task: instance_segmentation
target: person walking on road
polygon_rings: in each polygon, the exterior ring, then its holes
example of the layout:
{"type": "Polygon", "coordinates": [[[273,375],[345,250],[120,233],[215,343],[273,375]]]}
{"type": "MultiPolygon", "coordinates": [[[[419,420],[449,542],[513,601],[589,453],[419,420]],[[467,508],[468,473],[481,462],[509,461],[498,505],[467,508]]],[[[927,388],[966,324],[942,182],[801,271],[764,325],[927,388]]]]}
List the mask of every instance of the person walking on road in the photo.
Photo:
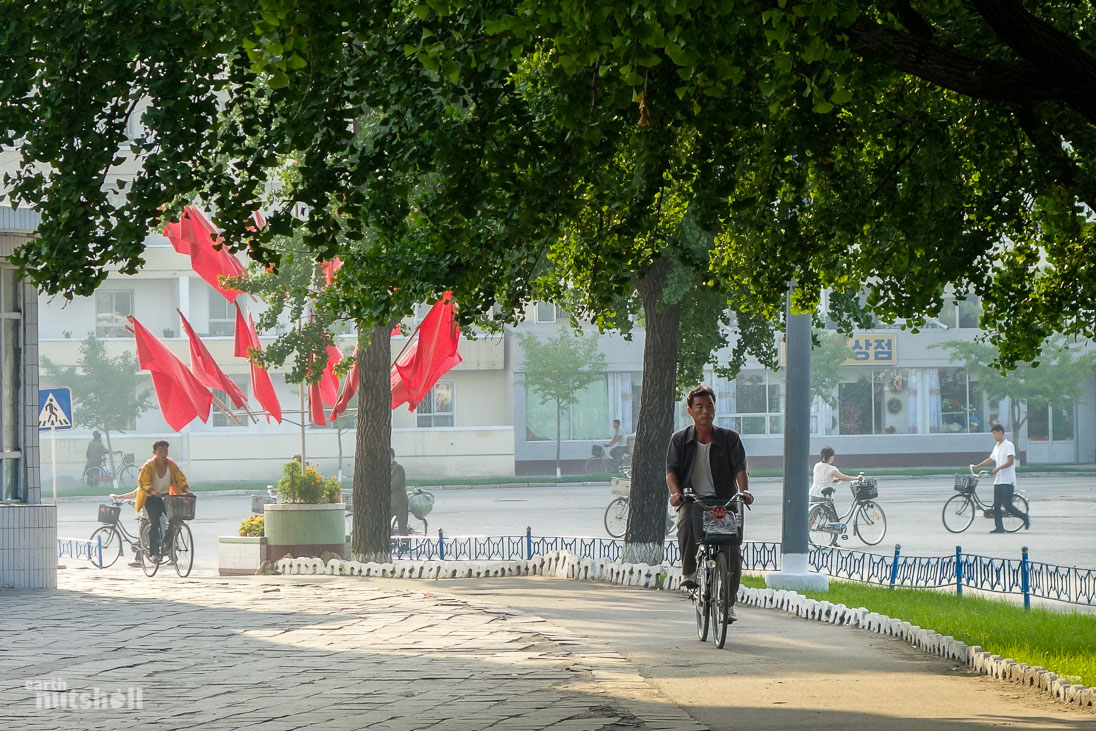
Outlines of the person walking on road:
{"type": "MultiPolygon", "coordinates": [[[[682,564],[683,584],[686,588],[696,588],[697,542],[692,513],[701,508],[695,503],[683,503],[683,490],[690,486],[697,497],[717,497],[722,500],[729,500],[740,491],[745,505],[754,503],[754,496],[749,492],[746,454],[739,434],[733,430],[715,426],[715,396],[709,387],[701,385],[689,391],[686,402],[694,424],[671,435],[666,458],[666,481],[670,496],[670,505],[678,510],[678,540],[682,564]]],[[[730,559],[731,597],[737,596],[742,570],[741,549],[739,545],[728,547],[727,553],[730,559]]],[[[731,607],[730,612],[733,620],[734,612],[731,607]]]]}
{"type": "Polygon", "coordinates": [[[398,535],[408,535],[408,502],[406,476],[404,467],[397,462],[394,449],[390,449],[391,469],[390,502],[390,510],[396,521],[398,535]]]}
{"type": "Polygon", "coordinates": [[[1015,448],[1012,442],[1005,438],[1004,427],[995,423],[990,430],[996,444],[989,457],[981,462],[970,466],[973,470],[993,464],[992,472],[994,476],[994,499],[993,508],[995,527],[990,533],[1005,533],[1002,518],[1002,509],[1023,520],[1025,529],[1030,529],[1030,516],[1014,506],[1012,500],[1015,489],[1016,476],[1015,469],[1015,448]]]}

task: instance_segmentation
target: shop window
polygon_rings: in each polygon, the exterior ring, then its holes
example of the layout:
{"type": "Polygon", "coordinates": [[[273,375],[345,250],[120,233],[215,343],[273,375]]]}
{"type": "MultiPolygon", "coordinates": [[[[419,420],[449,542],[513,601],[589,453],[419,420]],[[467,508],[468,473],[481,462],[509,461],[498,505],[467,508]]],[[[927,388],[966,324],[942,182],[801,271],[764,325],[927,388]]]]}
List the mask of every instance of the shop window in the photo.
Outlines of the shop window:
{"type": "Polygon", "coordinates": [[[416,408],[416,422],[418,427],[450,427],[454,425],[454,385],[452,381],[439,381],[431,390],[416,408]]]}
{"type": "Polygon", "coordinates": [[[929,393],[929,430],[933,433],[953,433],[984,432],[988,430],[985,415],[985,398],[979,382],[969,380],[964,370],[960,368],[927,369],[929,393]]]}

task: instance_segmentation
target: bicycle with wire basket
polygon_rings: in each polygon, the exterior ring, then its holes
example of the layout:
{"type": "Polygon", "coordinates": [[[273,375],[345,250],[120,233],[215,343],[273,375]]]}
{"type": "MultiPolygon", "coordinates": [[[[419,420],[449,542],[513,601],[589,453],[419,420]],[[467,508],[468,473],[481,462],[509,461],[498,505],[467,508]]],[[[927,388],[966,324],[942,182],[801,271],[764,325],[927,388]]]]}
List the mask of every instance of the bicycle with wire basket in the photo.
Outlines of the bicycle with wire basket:
{"type": "Polygon", "coordinates": [[[861,477],[850,483],[853,500],[844,514],[839,517],[833,496],[835,488],[829,486],[823,490],[824,500],[814,504],[808,515],[808,533],[811,544],[818,546],[836,546],[839,539],[848,540],[848,526],[851,518],[855,533],[865,545],[876,545],[882,541],[886,533],[887,523],[885,513],[876,500],[878,493],[877,479],[861,477]]]}
{"type": "Polygon", "coordinates": [[[602,445],[596,444],[591,447],[591,456],[584,464],[585,475],[611,474],[618,472],[630,472],[631,466],[631,454],[624,446],[607,449],[602,445]],[[620,450],[616,456],[613,455],[614,450],[620,450]]]}
{"type": "Polygon", "coordinates": [[[194,518],[196,496],[192,492],[184,495],[169,495],[164,497],[167,525],[162,529],[161,546],[168,547],[157,560],[148,549],[151,523],[144,513],[137,515],[138,525],[136,535],[130,533],[120,520],[121,504],[134,505],[134,500],[112,500],[111,505],[101,504],[98,510],[98,521],[103,524],[92,533],[91,541],[101,540],[102,550],[102,568],[109,568],[122,556],[126,545],[133,549],[144,573],[150,577],[156,574],[161,564],[172,563],[180,577],[187,577],[193,568],[194,552],[193,536],[186,522],[194,518]]]}
{"type": "MultiPolygon", "coordinates": [[[[977,486],[980,478],[987,476],[990,472],[983,470],[977,473],[971,467],[969,475],[955,474],[954,488],[959,494],[952,496],[945,502],[942,512],[942,520],[945,527],[950,533],[960,533],[968,529],[979,514],[988,519],[994,519],[993,504],[982,502],[977,493],[977,486]]],[[[1024,519],[1002,510],[1002,525],[1005,531],[1012,533],[1021,529],[1024,525],[1024,519]]],[[[1025,496],[1017,492],[1012,495],[1012,505],[1026,515],[1029,511],[1029,505],[1025,496]]]]}
{"type": "Polygon", "coordinates": [[[89,487],[94,487],[104,483],[113,484],[116,475],[119,486],[127,488],[135,487],[139,469],[136,464],[134,453],[124,453],[120,451],[112,451],[111,455],[117,455],[118,461],[114,462],[108,460],[108,456],[104,454],[99,465],[90,465],[85,468],[82,477],[83,483],[89,487]],[[114,471],[113,466],[117,466],[117,476],[114,471]]]}
{"type": "MultiPolygon", "coordinates": [[[[408,495],[408,507],[407,526],[409,535],[428,535],[428,522],[426,516],[433,510],[434,494],[421,488],[415,488],[408,495]]],[[[353,527],[353,495],[352,490],[343,490],[342,499],[345,505],[346,536],[351,536],[353,527]]],[[[398,530],[398,523],[394,515],[390,522],[390,535],[396,535],[398,530]]]]}
{"type": "Polygon", "coordinates": [[[696,587],[688,593],[694,607],[698,636],[701,642],[710,639],[719,649],[725,646],[728,626],[734,621],[733,614],[734,598],[731,593],[729,550],[741,550],[743,519],[741,494],[737,493],[728,501],[717,498],[698,498],[690,487],[683,491],[685,502],[693,502],[702,507],[701,511],[693,511],[698,545],[696,587]]]}

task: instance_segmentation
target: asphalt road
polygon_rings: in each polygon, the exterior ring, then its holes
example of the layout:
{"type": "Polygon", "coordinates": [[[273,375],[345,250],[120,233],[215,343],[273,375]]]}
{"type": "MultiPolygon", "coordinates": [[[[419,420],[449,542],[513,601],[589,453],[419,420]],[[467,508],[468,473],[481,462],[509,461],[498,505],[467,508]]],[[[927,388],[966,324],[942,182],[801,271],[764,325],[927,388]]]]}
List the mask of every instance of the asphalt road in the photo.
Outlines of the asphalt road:
{"type": "MultiPolygon", "coordinates": [[[[1031,560],[1073,566],[1096,567],[1096,476],[1055,475],[1025,478],[1020,487],[1031,503],[1032,530],[1005,535],[989,535],[993,521],[979,517],[964,534],[948,534],[940,520],[944,501],[954,493],[951,478],[880,478],[878,502],[884,507],[888,521],[887,535],[877,547],[867,548],[853,535],[839,545],[845,548],[891,553],[898,542],[904,555],[938,556],[953,553],[959,544],[964,552],[1003,557],[1019,557],[1022,546],[1029,546],[1031,560]]],[[[521,535],[529,525],[537,535],[607,536],[603,523],[605,507],[613,497],[607,484],[542,487],[435,489],[436,502],[428,519],[431,533],[441,528],[449,535],[521,535]]],[[[202,494],[192,528],[196,541],[195,572],[217,573],[217,536],[237,534],[239,522],[250,514],[250,497],[202,494]]],[[[778,479],[757,479],[751,486],[758,499],[746,519],[747,540],[780,541],[782,488],[778,479]]],[[[95,501],[61,499],[58,536],[87,538],[97,526],[95,501]]],[[[847,507],[850,497],[847,490],[838,493],[838,508],[847,507]]],[[[992,497],[992,490],[983,485],[979,492],[984,499],[992,497]]],[[[115,569],[134,571],[120,561],[115,569]]],[[[122,518],[133,521],[127,507],[122,518]]]]}

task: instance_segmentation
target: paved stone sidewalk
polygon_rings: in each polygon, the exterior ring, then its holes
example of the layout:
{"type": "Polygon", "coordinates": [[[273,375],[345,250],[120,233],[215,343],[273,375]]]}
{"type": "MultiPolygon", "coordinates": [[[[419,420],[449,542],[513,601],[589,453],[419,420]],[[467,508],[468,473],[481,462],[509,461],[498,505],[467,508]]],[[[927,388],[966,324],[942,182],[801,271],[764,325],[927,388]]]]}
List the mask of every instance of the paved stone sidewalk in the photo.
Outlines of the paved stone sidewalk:
{"type": "Polygon", "coordinates": [[[263,731],[298,729],[505,730],[621,731],[634,729],[700,731],[705,728],[660,694],[616,652],[582,651],[574,638],[548,622],[520,611],[432,595],[430,583],[411,591],[382,580],[323,577],[256,577],[234,578],[120,577],[73,570],[60,573],[58,592],[0,592],[0,728],[9,729],[194,729],[236,729],[262,726],[263,731]]]}

